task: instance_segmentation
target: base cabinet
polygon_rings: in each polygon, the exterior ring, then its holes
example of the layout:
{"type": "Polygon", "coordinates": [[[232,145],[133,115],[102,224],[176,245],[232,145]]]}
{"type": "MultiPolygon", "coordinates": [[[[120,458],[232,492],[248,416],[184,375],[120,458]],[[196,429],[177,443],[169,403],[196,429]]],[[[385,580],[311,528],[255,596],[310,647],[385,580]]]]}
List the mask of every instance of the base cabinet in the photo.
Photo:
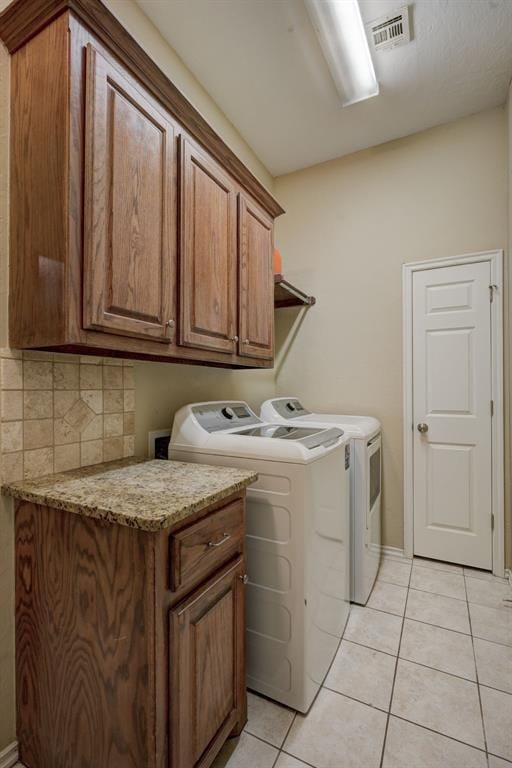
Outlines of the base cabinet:
{"type": "Polygon", "coordinates": [[[28,768],[209,768],[227,738],[240,733],[246,722],[245,662],[244,495],[237,494],[202,511],[170,531],[147,532],[25,502],[16,502],[16,656],[17,730],[21,762],[28,768]],[[173,559],[181,547],[183,567],[188,543],[198,563],[196,572],[186,570],[178,588],[172,589],[173,559]],[[232,525],[226,545],[218,525],[226,520],[232,525]]]}
{"type": "Polygon", "coordinates": [[[246,703],[244,665],[240,645],[244,632],[244,605],[243,594],[244,564],[241,558],[229,566],[204,587],[199,589],[188,599],[170,612],[170,655],[172,660],[171,688],[180,694],[171,700],[172,764],[185,768],[208,765],[230,733],[240,731],[246,719],[246,703]]]}

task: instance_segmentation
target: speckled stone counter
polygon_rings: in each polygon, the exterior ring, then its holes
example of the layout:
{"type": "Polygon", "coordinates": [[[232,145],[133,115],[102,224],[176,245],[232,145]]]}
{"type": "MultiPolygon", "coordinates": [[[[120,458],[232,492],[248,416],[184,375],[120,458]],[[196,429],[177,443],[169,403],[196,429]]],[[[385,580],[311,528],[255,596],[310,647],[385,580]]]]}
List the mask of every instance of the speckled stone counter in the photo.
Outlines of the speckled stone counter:
{"type": "Polygon", "coordinates": [[[4,484],[1,492],[15,498],[81,515],[148,531],[156,531],[170,527],[183,520],[190,515],[245,488],[257,479],[257,474],[250,470],[170,461],[129,459],[30,480],[4,484]]]}

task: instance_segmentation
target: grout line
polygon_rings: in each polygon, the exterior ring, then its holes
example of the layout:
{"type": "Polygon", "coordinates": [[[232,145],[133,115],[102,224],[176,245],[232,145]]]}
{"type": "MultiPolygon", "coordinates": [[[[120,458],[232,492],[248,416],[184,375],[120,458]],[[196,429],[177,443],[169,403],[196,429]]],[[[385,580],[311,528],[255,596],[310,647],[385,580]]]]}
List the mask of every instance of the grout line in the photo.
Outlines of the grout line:
{"type": "Polygon", "coordinates": [[[432,626],[440,629],[444,629],[448,631],[460,634],[466,637],[470,637],[470,632],[463,632],[460,630],[458,630],[430,622],[424,621],[420,619],[415,618],[406,615],[404,618],[411,621],[429,626],[432,626]]]}
{"type": "Polygon", "coordinates": [[[401,584],[391,580],[392,579],[382,577],[378,577],[376,581],[376,583],[383,583],[390,584],[394,586],[404,587],[407,588],[407,586],[402,583],[401,584]]]}
{"type": "Polygon", "coordinates": [[[368,649],[391,656],[396,658],[398,654],[389,651],[385,651],[380,648],[376,648],[373,646],[354,640],[346,638],[343,642],[349,642],[368,649]]]}
{"type": "Polygon", "coordinates": [[[297,716],[297,711],[295,711],[290,724],[287,730],[276,757],[273,767],[274,768],[277,763],[282,752],[286,741],[297,716]]]}
{"type": "Polygon", "coordinates": [[[423,729],[429,732],[442,737],[471,748],[475,750],[479,751],[485,754],[487,752],[484,748],[475,746],[474,744],[470,744],[454,737],[433,729],[425,725],[408,719],[402,716],[395,713],[390,713],[392,717],[393,717],[402,721],[423,729]]]}
{"type": "Polygon", "coordinates": [[[384,709],[368,702],[346,693],[329,687],[324,685],[323,688],[331,692],[355,702],[362,704],[368,707],[387,714],[389,711],[389,709],[384,709]]]}
{"type": "Polygon", "coordinates": [[[414,665],[437,672],[441,674],[447,675],[466,682],[469,682],[476,685],[477,683],[476,679],[467,678],[460,675],[455,674],[417,661],[406,657],[399,656],[399,660],[400,659],[414,665]]]}
{"type": "Polygon", "coordinates": [[[361,647],[366,648],[375,652],[390,656],[396,658],[398,654],[382,650],[351,639],[343,638],[341,642],[350,643],[361,647]]]}
{"type": "Polygon", "coordinates": [[[390,696],[383,741],[379,766],[382,768],[383,764],[388,732],[392,703],[393,699],[397,673],[399,656],[400,652],[403,633],[405,622],[405,618],[412,574],[412,567],[411,569],[407,590],[401,627],[394,672],[390,696]]]}
{"type": "Polygon", "coordinates": [[[299,758],[291,753],[286,751],[287,750],[282,749],[280,753],[284,754],[293,758],[298,761],[303,763],[310,768],[317,768],[317,767],[301,758],[299,758]]]}
{"type": "Polygon", "coordinates": [[[416,586],[410,588],[412,590],[445,598],[459,601],[460,602],[467,602],[466,598],[454,597],[453,595],[449,595],[436,592],[430,590],[422,589],[416,586]]]}
{"type": "Polygon", "coordinates": [[[484,719],[479,680],[476,656],[474,645],[474,641],[472,629],[471,614],[469,609],[469,605],[466,582],[464,578],[464,582],[466,597],[469,619],[471,635],[471,644],[473,652],[473,656],[475,667],[478,700],[479,704],[481,719],[481,724],[484,741],[487,763],[488,761],[488,753],[486,732],[484,719]]]}

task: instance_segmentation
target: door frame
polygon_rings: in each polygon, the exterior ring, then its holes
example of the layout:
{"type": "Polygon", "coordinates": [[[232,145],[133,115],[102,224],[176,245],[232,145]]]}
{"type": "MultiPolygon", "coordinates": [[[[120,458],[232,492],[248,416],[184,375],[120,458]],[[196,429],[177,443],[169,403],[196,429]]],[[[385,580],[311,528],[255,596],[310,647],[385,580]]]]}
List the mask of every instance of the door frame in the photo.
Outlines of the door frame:
{"type": "Polygon", "coordinates": [[[492,434],[492,512],[494,516],[493,545],[493,574],[504,577],[504,466],[503,353],[503,249],[451,257],[402,264],[403,328],[403,431],[404,453],[404,553],[409,558],[413,557],[414,510],[413,487],[413,418],[413,346],[412,321],[413,299],[413,277],[415,272],[450,266],[456,266],[489,261],[491,271],[491,285],[495,286],[491,305],[491,396],[494,403],[494,412],[491,426],[492,434]]]}

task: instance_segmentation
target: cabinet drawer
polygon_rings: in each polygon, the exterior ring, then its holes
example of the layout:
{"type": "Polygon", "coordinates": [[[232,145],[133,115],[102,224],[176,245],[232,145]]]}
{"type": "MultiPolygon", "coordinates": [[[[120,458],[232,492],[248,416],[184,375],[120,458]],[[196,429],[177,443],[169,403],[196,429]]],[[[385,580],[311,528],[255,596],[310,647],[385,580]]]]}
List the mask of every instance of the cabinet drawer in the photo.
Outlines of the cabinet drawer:
{"type": "Polygon", "coordinates": [[[199,576],[206,577],[235,554],[243,552],[244,538],[244,505],[240,498],[186,528],[170,535],[170,573],[171,589],[175,591],[192,583],[196,583],[199,576]]]}

